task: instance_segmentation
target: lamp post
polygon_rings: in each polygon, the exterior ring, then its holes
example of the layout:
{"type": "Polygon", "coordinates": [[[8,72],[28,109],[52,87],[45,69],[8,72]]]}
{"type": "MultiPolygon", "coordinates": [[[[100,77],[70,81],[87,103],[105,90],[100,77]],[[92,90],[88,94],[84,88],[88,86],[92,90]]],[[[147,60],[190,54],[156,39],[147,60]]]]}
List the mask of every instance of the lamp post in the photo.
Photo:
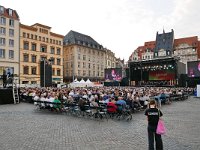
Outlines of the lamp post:
{"type": "Polygon", "coordinates": [[[45,65],[46,67],[46,60],[44,58],[43,62],[44,60],[44,88],[45,86],[45,82],[46,78],[45,74],[46,70],[45,65]]]}
{"type": "Polygon", "coordinates": [[[140,62],[141,75],[141,80],[140,78],[141,82],[140,80],[140,85],[142,85],[143,76],[142,78],[143,74],[142,67],[142,62],[140,62]]]}

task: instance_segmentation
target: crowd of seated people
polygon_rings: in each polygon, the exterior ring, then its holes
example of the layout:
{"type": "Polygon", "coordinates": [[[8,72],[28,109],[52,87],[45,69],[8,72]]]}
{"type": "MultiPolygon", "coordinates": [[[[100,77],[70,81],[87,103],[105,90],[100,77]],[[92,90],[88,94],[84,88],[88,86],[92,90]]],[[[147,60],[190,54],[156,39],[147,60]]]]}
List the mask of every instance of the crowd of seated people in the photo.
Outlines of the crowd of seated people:
{"type": "MultiPolygon", "coordinates": [[[[90,107],[97,108],[102,104],[106,104],[108,113],[113,114],[125,108],[129,109],[133,112],[142,110],[146,108],[149,100],[154,98],[158,102],[158,106],[161,107],[161,103],[171,103],[171,99],[184,99],[187,94],[192,92],[193,90],[192,88],[188,88],[156,87],[105,87],[83,88],[52,88],[21,88],[20,91],[21,98],[28,101],[28,102],[39,101],[43,102],[41,107],[48,107],[50,110],[58,112],[58,111],[62,111],[65,105],[69,105],[76,104],[80,107],[81,111],[85,111],[86,108],[85,105],[89,105],[90,107]],[[44,105],[44,103],[48,103],[48,106],[44,105]]],[[[96,109],[92,109],[93,115],[99,111],[96,109]]]]}

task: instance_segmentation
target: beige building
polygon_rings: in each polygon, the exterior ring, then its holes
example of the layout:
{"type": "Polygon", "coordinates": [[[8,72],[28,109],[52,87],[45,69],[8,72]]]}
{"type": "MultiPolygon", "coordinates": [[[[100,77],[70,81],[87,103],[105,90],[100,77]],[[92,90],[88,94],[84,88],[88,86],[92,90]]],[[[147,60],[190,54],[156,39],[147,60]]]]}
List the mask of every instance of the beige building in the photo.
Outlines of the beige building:
{"type": "Polygon", "coordinates": [[[70,82],[74,80],[76,78],[81,81],[82,77],[86,82],[87,78],[93,81],[100,81],[104,80],[104,70],[106,67],[105,62],[106,56],[106,52],[102,45],[99,44],[93,39],[89,36],[73,31],[71,31],[65,36],[64,41],[64,79],[66,82],[70,82]]]}
{"type": "Polygon", "coordinates": [[[37,23],[35,24],[30,26],[22,24],[20,24],[20,84],[36,84],[40,85],[40,66],[41,60],[45,60],[44,59],[48,62],[52,64],[52,82],[55,83],[62,83],[63,81],[63,36],[62,35],[51,32],[51,27],[37,23]]]}
{"type": "MultiPolygon", "coordinates": [[[[0,6],[0,75],[2,78],[3,72],[4,72],[11,75],[13,74],[16,77],[17,77],[19,76],[19,17],[16,11],[12,9],[3,7],[4,6],[0,6]]],[[[16,78],[16,83],[17,82],[20,81],[16,78]]],[[[1,79],[0,81],[1,83],[1,79]]]]}
{"type": "Polygon", "coordinates": [[[114,54],[111,50],[105,49],[105,58],[106,56],[105,61],[105,68],[116,68],[116,61],[115,52],[114,54]]]}

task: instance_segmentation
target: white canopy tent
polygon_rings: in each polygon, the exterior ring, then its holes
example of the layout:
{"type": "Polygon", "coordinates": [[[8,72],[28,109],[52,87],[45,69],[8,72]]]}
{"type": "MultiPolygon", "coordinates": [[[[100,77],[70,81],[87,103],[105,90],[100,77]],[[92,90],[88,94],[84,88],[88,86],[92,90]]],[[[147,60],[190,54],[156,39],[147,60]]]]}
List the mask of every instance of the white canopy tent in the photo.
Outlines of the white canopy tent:
{"type": "Polygon", "coordinates": [[[88,78],[87,81],[84,81],[82,78],[81,81],[79,81],[76,79],[75,78],[74,82],[70,83],[70,85],[68,86],[73,87],[93,87],[94,86],[94,82],[93,84],[88,78]]]}

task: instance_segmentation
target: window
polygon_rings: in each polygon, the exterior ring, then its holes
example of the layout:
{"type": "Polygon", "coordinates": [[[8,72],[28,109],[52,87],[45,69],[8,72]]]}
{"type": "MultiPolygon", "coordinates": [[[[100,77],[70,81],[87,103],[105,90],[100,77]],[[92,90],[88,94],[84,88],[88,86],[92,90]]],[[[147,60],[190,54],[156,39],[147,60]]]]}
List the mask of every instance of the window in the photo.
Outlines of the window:
{"type": "Polygon", "coordinates": [[[3,27],[1,27],[0,30],[0,35],[6,35],[6,29],[3,27]]]}
{"type": "Polygon", "coordinates": [[[88,63],[88,68],[91,68],[90,63],[88,63]]]}
{"type": "Polygon", "coordinates": [[[37,84],[37,81],[31,81],[31,84],[37,84]]]}
{"type": "Polygon", "coordinates": [[[26,34],[27,33],[23,32],[23,38],[26,38],[26,34]]]}
{"type": "Polygon", "coordinates": [[[14,47],[14,40],[10,39],[9,40],[9,45],[10,47],[14,47]]]}
{"type": "Polygon", "coordinates": [[[41,45],[40,51],[46,53],[47,51],[47,46],[45,45],[41,45]]]}
{"type": "Polygon", "coordinates": [[[14,20],[13,19],[9,19],[9,25],[10,27],[14,27],[14,20]]]}
{"type": "Polygon", "coordinates": [[[50,52],[51,54],[55,54],[55,48],[53,47],[51,47],[50,52]]]}
{"type": "Polygon", "coordinates": [[[31,67],[31,73],[32,75],[36,75],[36,67],[31,67]]]}
{"type": "Polygon", "coordinates": [[[24,42],[24,50],[29,50],[29,42],[24,42]]]}
{"type": "Polygon", "coordinates": [[[95,64],[93,64],[93,69],[95,69],[95,64]]]}
{"type": "Polygon", "coordinates": [[[36,63],[36,60],[37,56],[36,55],[32,55],[32,59],[31,57],[32,61],[32,63],[36,63]]]}
{"type": "Polygon", "coordinates": [[[80,62],[78,62],[78,68],[80,68],[80,62]]]}
{"type": "Polygon", "coordinates": [[[61,49],[59,48],[57,48],[57,55],[60,55],[61,53],[61,49]]]}
{"type": "Polygon", "coordinates": [[[28,74],[29,72],[29,67],[28,66],[24,66],[23,71],[24,74],[28,74]]]}
{"type": "Polygon", "coordinates": [[[51,58],[51,64],[54,65],[55,63],[55,58],[51,57],[50,60],[51,58]]]}
{"type": "Polygon", "coordinates": [[[80,56],[81,57],[79,53],[78,55],[78,59],[80,60],[80,56]]]}
{"type": "Polygon", "coordinates": [[[57,76],[60,76],[61,74],[61,73],[60,69],[57,69],[57,76]]]}
{"type": "Polygon", "coordinates": [[[95,71],[93,71],[93,75],[95,78],[95,71]]]}
{"type": "Polygon", "coordinates": [[[2,25],[6,25],[6,18],[2,17],[1,16],[0,24],[2,25]]]}
{"type": "Polygon", "coordinates": [[[89,69],[88,73],[88,76],[91,76],[91,71],[89,69]]]}
{"type": "Polygon", "coordinates": [[[84,61],[83,64],[83,68],[87,67],[86,66],[84,61]]]}
{"type": "Polygon", "coordinates": [[[29,84],[29,81],[22,81],[22,84],[29,84]]]}
{"type": "Polygon", "coordinates": [[[4,12],[4,7],[2,6],[0,6],[0,14],[3,14],[4,12]]]}
{"type": "Polygon", "coordinates": [[[5,58],[5,49],[0,49],[0,58],[5,58]]]}
{"type": "Polygon", "coordinates": [[[0,45],[5,45],[6,41],[5,42],[5,38],[0,38],[0,45]]]}
{"type": "Polygon", "coordinates": [[[87,71],[83,70],[83,76],[86,76],[86,72],[87,71]]]}
{"type": "Polygon", "coordinates": [[[9,29],[9,36],[12,37],[14,36],[14,29],[9,29]]]}
{"type": "Polygon", "coordinates": [[[61,59],[59,58],[57,58],[57,65],[61,65],[61,59]]]}
{"type": "Polygon", "coordinates": [[[27,37],[28,39],[30,34],[28,33],[27,33],[27,37]]]}
{"type": "Polygon", "coordinates": [[[41,41],[41,36],[39,36],[39,41],[41,41]]]}
{"type": "Polygon", "coordinates": [[[24,54],[24,60],[23,58],[24,62],[28,62],[29,60],[29,55],[28,54],[24,54]]]}
{"type": "Polygon", "coordinates": [[[9,58],[12,59],[14,58],[14,51],[13,50],[9,50],[9,58]]]}
{"type": "Polygon", "coordinates": [[[9,16],[12,16],[13,14],[13,10],[11,9],[9,9],[9,16]]]}
{"type": "Polygon", "coordinates": [[[45,42],[45,38],[44,36],[42,41],[45,42]]]}
{"type": "Polygon", "coordinates": [[[83,55],[83,60],[86,60],[86,55],[83,55]]]}
{"type": "Polygon", "coordinates": [[[33,34],[31,34],[31,39],[33,39],[33,34]]]}
{"type": "Polygon", "coordinates": [[[55,69],[53,67],[52,71],[52,75],[55,75],[55,69]]]}
{"type": "Polygon", "coordinates": [[[81,75],[81,71],[79,69],[78,71],[78,75],[80,76],[81,75]]]}
{"type": "Polygon", "coordinates": [[[36,51],[36,44],[34,43],[32,43],[31,47],[32,51],[36,51]]]}

